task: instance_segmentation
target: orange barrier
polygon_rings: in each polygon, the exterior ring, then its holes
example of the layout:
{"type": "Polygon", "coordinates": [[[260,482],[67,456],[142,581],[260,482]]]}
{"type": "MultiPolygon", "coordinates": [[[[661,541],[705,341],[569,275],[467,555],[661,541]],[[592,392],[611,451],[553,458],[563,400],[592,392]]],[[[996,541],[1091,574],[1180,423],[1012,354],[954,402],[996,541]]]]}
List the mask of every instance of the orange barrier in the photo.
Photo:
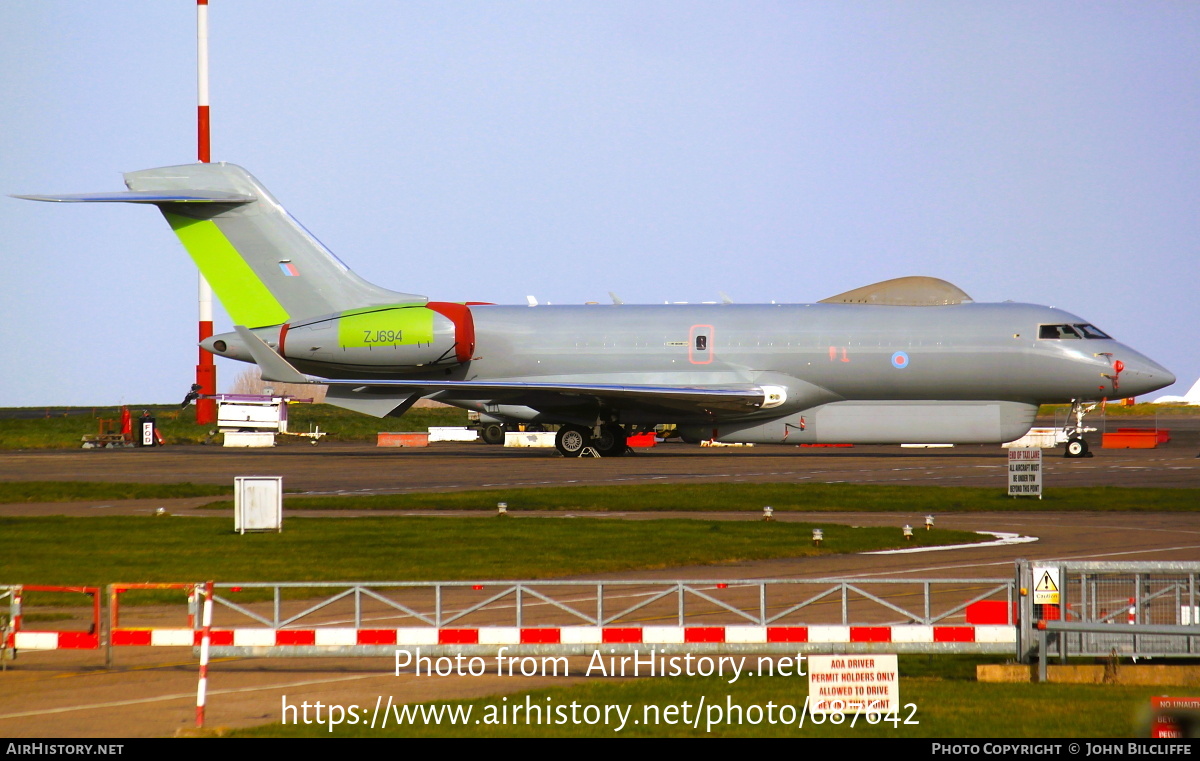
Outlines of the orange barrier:
{"type": "Polygon", "coordinates": [[[1152,429],[1136,431],[1128,431],[1102,434],[1102,448],[1109,449],[1121,448],[1126,449],[1149,449],[1156,448],[1159,442],[1158,433],[1152,429]]]}
{"type": "Polygon", "coordinates": [[[379,432],[377,436],[377,447],[427,447],[429,444],[429,434],[424,432],[420,433],[414,432],[379,432]]]}
{"type": "Polygon", "coordinates": [[[1116,433],[1141,433],[1153,431],[1157,434],[1157,443],[1164,444],[1170,442],[1169,429],[1161,428],[1149,429],[1151,428],[1135,428],[1130,427],[1126,428],[1118,428],[1116,433]]]}

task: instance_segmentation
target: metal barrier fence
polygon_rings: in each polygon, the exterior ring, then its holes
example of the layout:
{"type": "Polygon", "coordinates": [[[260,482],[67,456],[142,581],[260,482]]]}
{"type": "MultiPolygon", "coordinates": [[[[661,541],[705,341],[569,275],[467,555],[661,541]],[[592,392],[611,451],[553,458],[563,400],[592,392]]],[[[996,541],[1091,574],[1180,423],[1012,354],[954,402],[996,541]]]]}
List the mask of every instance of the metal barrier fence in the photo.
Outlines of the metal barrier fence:
{"type": "MultiPolygon", "coordinates": [[[[686,645],[693,651],[738,649],[765,652],[1014,652],[1016,593],[1013,579],[820,580],[775,579],[750,581],[561,581],[293,583],[225,583],[217,585],[213,655],[390,655],[397,645],[421,645],[424,652],[482,653],[505,645],[512,652],[589,652],[600,643],[617,651],[645,645],[686,645]],[[989,619],[974,623],[967,614],[981,603],[992,605],[989,619]]],[[[128,625],[139,609],[113,606],[112,645],[179,645],[194,641],[194,626],[154,629],[128,625]]],[[[196,621],[196,599],[191,597],[188,622],[196,621]]]]}
{"type": "Polygon", "coordinates": [[[266,626],[283,629],[343,601],[349,604],[355,628],[381,608],[392,616],[441,628],[483,613],[501,613],[507,625],[533,626],[564,622],[600,626],[629,622],[635,612],[660,622],[672,621],[680,626],[697,617],[718,618],[736,623],[764,626],[792,620],[801,612],[806,623],[842,624],[877,622],[932,625],[961,614],[975,601],[999,598],[1010,604],[1016,599],[1012,579],[884,579],[867,581],[838,579],[773,579],[729,582],[706,580],[662,581],[559,581],[292,583],[243,583],[217,584],[216,604],[266,626]],[[285,611],[288,590],[307,591],[340,590],[291,613],[285,611]],[[271,596],[269,612],[236,602],[232,595],[269,589],[271,596]],[[910,599],[919,605],[906,607],[883,597],[888,593],[893,600],[910,599]]]}
{"type": "Polygon", "coordinates": [[[1069,655],[1082,656],[1196,657],[1200,652],[1200,562],[1138,562],[1134,563],[1061,561],[1020,564],[1018,569],[1023,589],[1035,590],[1046,568],[1057,569],[1060,598],[1058,605],[1037,605],[1034,594],[1023,595],[1021,622],[1022,654],[1029,659],[1039,652],[1036,632],[1039,621],[1062,623],[1051,627],[1054,633],[1046,638],[1046,656],[1064,659],[1069,655]]]}
{"type": "MultiPolygon", "coordinates": [[[[389,655],[398,646],[416,645],[432,655],[442,652],[483,653],[507,646],[511,652],[588,653],[600,644],[616,653],[652,644],[662,648],[686,645],[691,651],[826,652],[944,652],[1009,653],[1023,660],[1073,656],[1197,657],[1200,653],[1200,563],[1017,562],[1013,579],[817,579],[625,581],[352,582],[226,583],[216,585],[213,653],[219,655],[389,655]],[[1046,603],[1038,586],[1048,580],[1053,572],[1054,604],[1046,603]],[[1060,622],[1048,628],[1039,644],[1039,622],[1060,622]]],[[[107,622],[101,623],[100,589],[89,587],[0,586],[0,620],[7,600],[9,616],[0,641],[6,649],[106,648],[110,660],[113,647],[196,645],[199,602],[196,583],[174,584],[115,584],[108,587],[107,622]],[[31,631],[21,620],[22,595],[32,590],[90,594],[91,620],[62,626],[76,631],[31,631]],[[168,605],[130,605],[126,598],[148,592],[170,595],[168,605]]]]}

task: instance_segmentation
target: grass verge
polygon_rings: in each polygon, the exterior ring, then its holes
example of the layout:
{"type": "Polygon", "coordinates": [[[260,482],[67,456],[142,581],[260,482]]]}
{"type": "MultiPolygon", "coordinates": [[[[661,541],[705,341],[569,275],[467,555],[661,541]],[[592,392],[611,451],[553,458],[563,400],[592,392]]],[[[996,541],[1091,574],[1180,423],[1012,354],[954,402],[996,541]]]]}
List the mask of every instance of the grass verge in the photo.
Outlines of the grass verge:
{"type": "MultiPolygon", "coordinates": [[[[468,510],[495,511],[497,502],[506,501],[509,511],[635,512],[646,511],[704,512],[715,511],[761,511],[767,504],[780,511],[848,512],[920,512],[924,513],[1020,511],[1194,511],[1200,503],[1200,489],[1168,489],[1105,487],[1078,487],[1051,489],[1040,502],[1005,496],[1003,488],[837,484],[807,483],[715,483],[642,485],[556,487],[385,495],[323,497],[285,496],[287,510],[468,510]]],[[[232,502],[225,501],[206,506],[213,509],[231,509],[232,502]]]]}
{"type": "MultiPolygon", "coordinates": [[[[83,435],[97,434],[100,420],[119,421],[121,409],[112,407],[58,408],[40,413],[26,409],[0,409],[0,449],[80,449],[83,435]]],[[[315,427],[328,434],[325,441],[374,441],[377,432],[389,426],[394,430],[424,431],[430,426],[461,426],[467,423],[466,411],[455,408],[426,408],[411,410],[400,420],[385,421],[325,404],[294,404],[289,407],[289,430],[308,431],[315,427]]],[[[204,442],[215,427],[196,425],[194,409],[160,405],[128,405],[135,422],[144,410],[156,418],[156,425],[168,444],[198,444],[204,442]]]]}
{"type": "Polygon", "coordinates": [[[47,502],[63,502],[93,500],[163,499],[226,495],[232,493],[232,487],[226,486],[185,483],[177,484],[153,484],[94,482],[46,481],[25,481],[21,482],[0,482],[0,504],[47,502]]]}
{"type": "MultiPolygon", "coordinates": [[[[109,517],[79,518],[62,517],[0,518],[6,549],[0,556],[0,583],[72,585],[120,582],[237,581],[270,581],[528,579],[764,559],[867,551],[905,545],[896,528],[853,528],[828,524],[699,521],[693,520],[633,521],[591,519],[491,518],[424,518],[288,519],[283,533],[233,534],[231,518],[109,517]],[[825,529],[825,542],[819,549],[811,545],[811,530],[815,525],[825,529]]],[[[967,532],[919,531],[915,543],[952,543],[978,541],[980,536],[967,532]]]]}

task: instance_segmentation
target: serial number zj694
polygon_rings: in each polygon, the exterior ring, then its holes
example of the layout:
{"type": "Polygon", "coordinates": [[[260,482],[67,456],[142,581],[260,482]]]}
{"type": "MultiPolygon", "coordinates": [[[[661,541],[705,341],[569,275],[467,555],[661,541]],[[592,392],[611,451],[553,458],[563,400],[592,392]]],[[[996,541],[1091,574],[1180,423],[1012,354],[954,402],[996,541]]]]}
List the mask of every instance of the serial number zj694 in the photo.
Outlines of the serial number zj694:
{"type": "Polygon", "coordinates": [[[402,340],[402,330],[364,330],[364,336],[363,340],[365,344],[389,344],[400,343],[402,340]]]}

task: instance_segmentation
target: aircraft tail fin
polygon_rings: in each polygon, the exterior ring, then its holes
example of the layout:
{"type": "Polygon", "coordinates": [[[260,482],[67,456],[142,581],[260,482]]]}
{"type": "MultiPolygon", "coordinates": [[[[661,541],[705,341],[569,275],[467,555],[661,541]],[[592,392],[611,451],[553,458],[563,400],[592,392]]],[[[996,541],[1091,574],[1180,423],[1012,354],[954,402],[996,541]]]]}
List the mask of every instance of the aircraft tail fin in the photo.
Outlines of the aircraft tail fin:
{"type": "Polygon", "coordinates": [[[77,202],[124,202],[156,204],[236,324],[261,327],[365,306],[428,302],[425,296],[396,292],[373,285],[355,274],[282,207],[257,179],[240,166],[224,163],[163,167],[124,174],[129,192],[25,197],[34,200],[77,202]]]}

